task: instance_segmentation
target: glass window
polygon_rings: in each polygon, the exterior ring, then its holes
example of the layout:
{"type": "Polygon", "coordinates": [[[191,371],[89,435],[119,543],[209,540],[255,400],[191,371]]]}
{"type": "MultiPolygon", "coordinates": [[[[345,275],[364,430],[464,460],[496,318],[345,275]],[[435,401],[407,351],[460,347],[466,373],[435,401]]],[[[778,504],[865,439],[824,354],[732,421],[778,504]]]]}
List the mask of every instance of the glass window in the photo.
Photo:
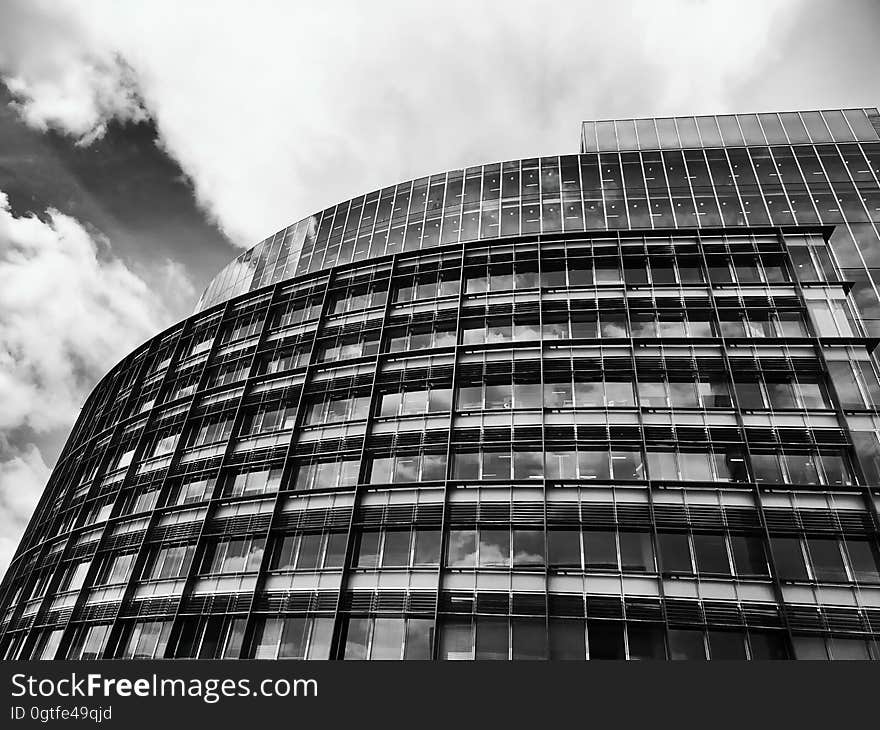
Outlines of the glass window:
{"type": "Polygon", "coordinates": [[[305,658],[308,635],[308,631],[310,627],[310,621],[306,618],[290,618],[284,620],[281,635],[278,657],[280,659],[288,658],[293,659],[301,659],[305,658]]]}
{"type": "Polygon", "coordinates": [[[729,575],[730,571],[726,546],[724,537],[720,535],[694,534],[693,541],[697,567],[699,572],[729,575]]]}
{"type": "Polygon", "coordinates": [[[474,646],[473,625],[469,619],[448,619],[443,622],[440,632],[440,658],[446,660],[468,660],[473,659],[474,646]]]}
{"type": "Polygon", "coordinates": [[[507,660],[509,656],[508,618],[478,617],[476,621],[476,643],[475,660],[507,660]]]}
{"type": "Polygon", "coordinates": [[[403,618],[376,618],[374,625],[370,658],[374,660],[396,660],[401,658],[404,640],[405,622],[403,618]]]}
{"type": "Polygon", "coordinates": [[[618,622],[592,620],[587,622],[588,629],[589,660],[618,660],[625,659],[623,624],[618,622]]]}
{"type": "Polygon", "coordinates": [[[691,559],[687,535],[679,533],[669,533],[661,532],[657,535],[661,566],[664,572],[675,572],[692,573],[691,559]]]}
{"type": "Polygon", "coordinates": [[[344,659],[349,660],[360,660],[367,659],[367,653],[369,637],[370,619],[366,618],[350,618],[348,622],[344,652],[344,659]]]}
{"type": "Polygon", "coordinates": [[[736,573],[741,576],[756,575],[768,575],[768,569],[763,540],[759,537],[744,535],[731,535],[730,539],[736,573]]]}
{"type": "Polygon", "coordinates": [[[812,562],[814,577],[819,581],[844,582],[848,580],[839,544],[835,538],[820,538],[810,537],[807,541],[812,562]]]}
{"type": "Polygon", "coordinates": [[[867,660],[871,659],[866,642],[860,638],[855,638],[835,637],[833,636],[828,638],[828,643],[832,660],[867,660]]]}
{"type": "Polygon", "coordinates": [[[513,529],[513,566],[544,566],[544,530],[532,529],[513,529]]]}
{"type": "Polygon", "coordinates": [[[476,530],[470,529],[454,529],[449,531],[447,555],[447,565],[451,567],[474,567],[476,564],[476,530]]]}
{"type": "Polygon", "coordinates": [[[755,481],[759,483],[776,484],[783,483],[782,472],[777,453],[751,453],[751,460],[755,481]]]}
{"type": "Polygon", "coordinates": [[[609,569],[616,570],[618,566],[616,539],[616,534],[612,531],[596,531],[586,530],[583,534],[585,562],[587,569],[609,569]]]}
{"type": "Polygon", "coordinates": [[[800,541],[798,538],[772,536],[771,541],[771,547],[774,561],[779,577],[784,580],[808,580],[808,576],[800,541]]]}
{"type": "Polygon", "coordinates": [[[486,451],[482,453],[482,479],[511,479],[511,454],[507,451],[486,451]]]}
{"type": "Polygon", "coordinates": [[[754,631],[749,631],[749,639],[750,655],[753,660],[758,660],[762,659],[771,660],[783,660],[789,658],[789,653],[787,647],[787,642],[780,632],[774,632],[754,631]]]}
{"type": "Polygon", "coordinates": [[[708,635],[710,654],[711,659],[716,660],[743,660],[747,659],[745,642],[745,637],[742,632],[734,631],[729,631],[709,630],[708,635]]]}
{"type": "Polygon", "coordinates": [[[579,531],[571,529],[567,530],[561,529],[548,529],[548,560],[551,567],[566,567],[581,568],[581,539],[579,531]]]}
{"type": "Polygon", "coordinates": [[[439,530],[417,529],[414,532],[414,556],[413,563],[416,566],[427,565],[434,565],[439,564],[441,540],[441,533],[439,530]]]}
{"type": "Polygon", "coordinates": [[[382,556],[382,566],[386,567],[405,566],[410,564],[410,530],[389,530],[385,532],[384,546],[382,556]]]}
{"type": "Polygon", "coordinates": [[[528,451],[514,450],[513,455],[514,479],[541,479],[543,476],[543,466],[544,456],[542,452],[536,451],[528,451]]]}
{"type": "Polygon", "coordinates": [[[547,633],[544,619],[528,618],[513,618],[511,622],[512,634],[512,659],[517,660],[542,660],[547,658],[547,633]]]}
{"type": "Polygon", "coordinates": [[[361,533],[357,547],[356,562],[356,566],[360,568],[375,568],[378,564],[380,539],[381,539],[381,532],[377,531],[367,531],[361,533]]]}
{"type": "Polygon", "coordinates": [[[661,627],[638,623],[630,623],[627,628],[629,655],[629,660],[666,660],[665,633],[661,627]]]}
{"type": "Polygon", "coordinates": [[[479,567],[508,567],[510,563],[510,532],[506,530],[497,530],[482,528],[479,532],[479,567]]]}
{"type": "Polygon", "coordinates": [[[586,659],[585,632],[585,625],[583,620],[573,619],[549,618],[549,659],[554,660],[582,660],[586,659]]]}
{"type": "Polygon", "coordinates": [[[477,452],[462,452],[455,454],[454,465],[454,478],[459,479],[479,479],[479,474],[480,454],[477,452]]]}
{"type": "Polygon", "coordinates": [[[647,457],[649,476],[652,480],[674,480],[678,479],[678,472],[675,452],[669,451],[660,451],[648,450],[647,457]]]}
{"type": "Polygon", "coordinates": [[[697,392],[693,381],[683,381],[679,382],[671,381],[668,383],[670,403],[673,408],[694,408],[699,406],[697,392]]]}
{"type": "Polygon", "coordinates": [[[578,450],[577,454],[578,462],[578,471],[580,479],[601,479],[606,480],[610,478],[610,465],[608,452],[604,450],[578,450]]]}
{"type": "Polygon", "coordinates": [[[795,657],[797,660],[829,660],[824,638],[820,636],[793,636],[792,641],[795,657]]]}
{"type": "Polygon", "coordinates": [[[786,409],[797,408],[797,403],[791,382],[786,381],[776,382],[767,381],[766,385],[769,403],[771,408],[776,409],[786,409]]]}
{"type": "Polygon", "coordinates": [[[688,481],[713,481],[713,476],[710,460],[710,454],[702,452],[680,452],[678,456],[682,479],[688,481]]]}
{"type": "Polygon", "coordinates": [[[606,405],[609,407],[632,407],[635,402],[634,386],[632,382],[628,380],[622,381],[605,381],[605,391],[606,405]]]}
{"type": "Polygon", "coordinates": [[[434,621],[430,619],[420,619],[408,618],[406,624],[406,631],[404,659],[409,660],[425,660],[431,658],[434,627],[434,621]]]}
{"type": "Polygon", "coordinates": [[[299,552],[297,563],[297,568],[301,570],[313,570],[319,567],[321,549],[323,536],[319,533],[317,534],[306,534],[301,536],[299,552]]]}
{"type": "Polygon", "coordinates": [[[796,484],[807,484],[814,485],[819,483],[818,475],[813,454],[796,454],[786,453],[781,456],[788,474],[788,482],[796,484]]]}
{"type": "Polygon", "coordinates": [[[638,384],[639,403],[644,407],[665,407],[667,403],[666,386],[665,382],[645,382],[640,380],[638,384]]]}
{"type": "Polygon", "coordinates": [[[630,572],[653,572],[655,567],[653,546],[650,533],[644,532],[635,532],[621,531],[619,535],[620,551],[620,559],[622,570],[630,572]]]}
{"type": "Polygon", "coordinates": [[[706,655],[703,632],[701,630],[681,629],[669,629],[668,635],[670,659],[675,660],[706,660],[706,655]]]}
{"type": "Polygon", "coordinates": [[[845,543],[853,579],[858,582],[875,584],[880,583],[880,569],[878,569],[878,560],[876,548],[870,541],[853,538],[846,538],[845,543]]]}
{"type": "Polygon", "coordinates": [[[574,450],[565,452],[546,452],[545,457],[545,474],[547,479],[577,479],[577,454],[574,450]]]}
{"type": "Polygon", "coordinates": [[[734,383],[734,388],[738,404],[741,409],[763,409],[765,405],[760,384],[761,383],[737,380],[734,383]]]}
{"type": "Polygon", "coordinates": [[[614,479],[633,480],[639,480],[645,478],[641,452],[634,449],[630,450],[626,449],[616,449],[611,452],[611,457],[614,479]]]}

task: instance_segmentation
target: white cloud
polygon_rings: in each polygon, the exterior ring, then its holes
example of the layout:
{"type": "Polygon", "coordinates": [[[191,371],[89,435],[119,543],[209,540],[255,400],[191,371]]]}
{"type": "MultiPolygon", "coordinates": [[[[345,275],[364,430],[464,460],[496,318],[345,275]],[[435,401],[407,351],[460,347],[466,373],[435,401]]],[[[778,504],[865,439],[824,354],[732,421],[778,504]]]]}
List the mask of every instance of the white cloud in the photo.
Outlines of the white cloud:
{"type": "Polygon", "coordinates": [[[16,550],[20,537],[48,479],[50,471],[37,447],[31,444],[20,451],[16,451],[4,459],[0,457],[0,576],[4,572],[16,550]]]}
{"type": "Polygon", "coordinates": [[[47,470],[35,442],[70,429],[88,393],[111,366],[141,342],[157,333],[171,318],[168,307],[172,290],[189,297],[193,288],[179,268],[166,263],[147,275],[138,275],[112,254],[108,241],[91,234],[76,220],[56,211],[48,211],[45,221],[32,216],[16,217],[9,208],[6,196],[0,191],[0,404],[0,535],[16,544],[22,527],[32,511],[35,495],[44,485],[47,470]]]}
{"type": "Polygon", "coordinates": [[[75,14],[65,12],[61,5],[40,0],[10,4],[0,32],[0,67],[3,71],[3,80],[17,98],[16,106],[25,122],[38,129],[56,128],[78,138],[80,144],[87,144],[104,134],[107,121],[113,118],[138,121],[148,117],[137,95],[137,84],[132,72],[122,58],[111,49],[94,41],[85,25],[79,23],[75,14]]]}
{"type": "MultiPolygon", "coordinates": [[[[116,0],[55,0],[20,13],[29,21],[10,24],[0,36],[40,31],[39,14],[52,29],[47,43],[64,60],[39,75],[40,87],[30,80],[27,67],[19,63],[17,75],[31,85],[22,111],[39,119],[82,80],[89,80],[89,59],[125,59],[146,108],[157,122],[161,144],[192,178],[198,199],[233,240],[246,247],[294,220],[350,196],[414,176],[497,159],[576,150],[581,118],[726,110],[730,88],[758,82],[765,62],[776,53],[769,37],[778,39],[796,16],[797,0],[768,0],[734,3],[723,0],[633,0],[547,3],[534,0],[477,3],[454,0],[445,3],[383,2],[180,2],[120,3],[116,0]],[[66,33],[55,32],[58,18],[67,18],[66,33]]],[[[125,83],[104,84],[94,81],[104,105],[90,104],[100,120],[133,115],[125,83]]],[[[70,113],[70,133],[82,135],[81,115],[70,113]]]]}

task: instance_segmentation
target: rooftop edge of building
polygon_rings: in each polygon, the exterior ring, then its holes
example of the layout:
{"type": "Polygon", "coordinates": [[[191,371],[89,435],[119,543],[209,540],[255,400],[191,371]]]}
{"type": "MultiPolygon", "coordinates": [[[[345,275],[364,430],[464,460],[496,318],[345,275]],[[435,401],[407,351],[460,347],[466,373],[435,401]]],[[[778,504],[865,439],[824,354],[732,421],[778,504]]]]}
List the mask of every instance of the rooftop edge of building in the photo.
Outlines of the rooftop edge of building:
{"type": "Polygon", "coordinates": [[[843,109],[703,115],[693,115],[592,120],[586,120],[581,123],[581,140],[580,153],[603,152],[651,151],[710,147],[760,146],[782,144],[829,144],[853,142],[868,142],[880,140],[880,114],[876,107],[854,107],[843,109]]]}
{"type": "MultiPolygon", "coordinates": [[[[713,115],[631,118],[581,122],[580,154],[759,146],[851,143],[880,141],[880,113],[876,107],[855,107],[846,109],[713,115]]],[[[325,222],[335,227],[333,211],[361,199],[380,206],[386,193],[402,186],[423,183],[428,189],[433,178],[460,171],[464,177],[469,170],[478,170],[497,165],[500,172],[509,160],[485,163],[396,183],[335,204],[305,217],[267,237],[234,258],[213,277],[201,294],[194,309],[194,313],[248,291],[300,273],[299,258],[304,251],[311,251],[309,244],[318,242],[325,222]],[[287,257],[293,265],[284,264],[278,269],[283,257],[287,257]],[[274,270],[270,280],[263,273],[274,270]]]]}

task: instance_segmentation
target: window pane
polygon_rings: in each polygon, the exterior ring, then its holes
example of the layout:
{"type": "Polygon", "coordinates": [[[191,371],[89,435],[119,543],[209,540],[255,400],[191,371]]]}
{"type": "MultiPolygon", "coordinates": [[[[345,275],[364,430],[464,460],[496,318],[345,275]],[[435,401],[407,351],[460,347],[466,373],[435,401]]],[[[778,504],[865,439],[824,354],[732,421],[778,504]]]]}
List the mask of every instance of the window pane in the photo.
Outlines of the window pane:
{"type": "Polygon", "coordinates": [[[585,634],[585,625],[583,620],[573,619],[550,618],[549,623],[549,658],[553,660],[582,660],[586,659],[585,634]]]}
{"type": "Polygon", "coordinates": [[[733,631],[717,631],[709,630],[708,635],[711,660],[744,660],[747,658],[745,646],[745,638],[742,633],[733,631]]]}
{"type": "Polygon", "coordinates": [[[719,535],[694,534],[693,538],[695,555],[698,571],[703,572],[730,575],[730,570],[724,537],[719,535]]]}
{"type": "Polygon", "coordinates": [[[513,561],[515,566],[544,566],[544,530],[513,529],[513,561]]]}
{"type": "Polygon", "coordinates": [[[476,563],[476,530],[450,530],[448,539],[447,564],[451,567],[474,567],[476,563]]]}
{"type": "Polygon", "coordinates": [[[616,660],[625,659],[623,624],[618,622],[588,621],[588,632],[589,660],[616,660]]]}
{"type": "Polygon", "coordinates": [[[513,644],[512,659],[517,660],[542,660],[547,658],[547,633],[544,619],[514,618],[512,622],[513,644]]]}
{"type": "Polygon", "coordinates": [[[692,573],[690,554],[687,535],[676,533],[661,533],[657,536],[660,555],[660,560],[663,571],[692,573]]]}
{"type": "Polygon", "coordinates": [[[786,580],[807,580],[808,578],[800,542],[797,538],[779,537],[771,537],[771,546],[774,562],[780,578],[786,580]]]}
{"type": "Polygon", "coordinates": [[[346,634],[346,642],[344,652],[344,659],[349,660],[367,659],[368,632],[369,634],[370,619],[364,618],[351,618],[348,622],[348,626],[346,634]]]}
{"type": "Polygon", "coordinates": [[[551,567],[581,567],[581,557],[580,532],[576,530],[549,529],[548,534],[548,559],[551,567]]]}
{"type": "Polygon", "coordinates": [[[753,660],[759,660],[763,659],[772,660],[783,660],[789,657],[786,640],[780,632],[772,632],[750,631],[749,636],[750,655],[753,660]]]}
{"type": "Polygon", "coordinates": [[[838,542],[835,538],[808,538],[808,546],[812,562],[815,578],[820,581],[830,581],[839,582],[848,580],[838,542]]]}
{"type": "Polygon", "coordinates": [[[669,629],[668,634],[670,659],[675,660],[702,660],[706,659],[705,648],[703,634],[702,630],[678,629],[669,629]]]}
{"type": "Polygon", "coordinates": [[[481,567],[506,567],[510,565],[510,532],[506,530],[493,530],[484,528],[479,530],[479,563],[481,567]]]}
{"type": "Polygon", "coordinates": [[[441,539],[441,534],[439,530],[416,530],[414,534],[415,540],[414,559],[413,563],[417,566],[422,565],[435,565],[439,563],[441,539]]]}
{"type": "Polygon", "coordinates": [[[737,574],[742,576],[753,575],[768,575],[768,568],[762,539],[758,537],[742,535],[731,535],[730,540],[737,574]]]}
{"type": "Polygon", "coordinates": [[[313,570],[318,567],[322,540],[322,534],[306,534],[301,537],[299,552],[297,563],[297,568],[301,570],[313,570]]]}
{"type": "Polygon", "coordinates": [[[304,618],[293,618],[289,619],[285,619],[282,631],[278,658],[302,659],[305,655],[305,651],[307,636],[308,620],[304,618]]]}
{"type": "Polygon", "coordinates": [[[880,571],[878,565],[876,548],[867,540],[847,538],[845,542],[847,551],[854,580],[860,582],[877,584],[880,580],[880,571]]]}
{"type": "Polygon", "coordinates": [[[639,572],[653,572],[655,569],[653,547],[650,534],[646,532],[619,532],[621,566],[624,571],[639,572]]]}
{"type": "Polygon", "coordinates": [[[389,659],[396,660],[401,658],[404,634],[404,618],[376,618],[373,634],[371,653],[371,659],[378,660],[385,660],[389,659]]]}
{"type": "Polygon", "coordinates": [[[403,531],[399,530],[390,530],[385,533],[385,540],[382,558],[382,567],[395,566],[404,566],[409,564],[410,534],[408,530],[403,531]]]}
{"type": "Polygon", "coordinates": [[[587,568],[602,569],[617,569],[618,565],[615,532],[609,531],[584,531],[584,545],[585,563],[587,568]]]}
{"type": "Polygon", "coordinates": [[[507,618],[492,618],[478,617],[476,624],[476,649],[475,658],[487,660],[507,660],[509,655],[508,622],[507,618]]]}
{"type": "Polygon", "coordinates": [[[407,620],[406,633],[406,639],[404,659],[409,660],[425,660],[431,658],[434,622],[430,619],[415,619],[411,618],[407,620]]]}
{"type": "Polygon", "coordinates": [[[447,660],[468,660],[473,658],[473,632],[470,620],[464,619],[447,619],[442,626],[440,633],[440,658],[447,660]]]}
{"type": "Polygon", "coordinates": [[[369,531],[361,534],[358,545],[356,563],[357,567],[364,568],[375,568],[378,563],[379,544],[381,533],[377,531],[369,531]]]}
{"type": "Polygon", "coordinates": [[[642,624],[630,623],[627,628],[629,648],[629,659],[634,660],[666,660],[666,651],[663,629],[660,627],[642,624]]]}

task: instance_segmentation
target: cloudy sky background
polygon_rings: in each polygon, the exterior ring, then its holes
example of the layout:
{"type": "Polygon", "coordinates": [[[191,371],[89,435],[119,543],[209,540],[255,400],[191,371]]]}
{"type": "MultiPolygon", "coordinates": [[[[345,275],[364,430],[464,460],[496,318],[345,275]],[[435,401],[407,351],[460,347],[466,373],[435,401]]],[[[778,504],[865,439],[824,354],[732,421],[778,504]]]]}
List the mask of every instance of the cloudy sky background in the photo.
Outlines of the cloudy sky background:
{"type": "Polygon", "coordinates": [[[121,0],[0,0],[0,573],[4,571],[81,405],[98,379],[134,346],[189,313],[210,277],[232,256],[294,220],[360,193],[424,174],[494,160],[577,151],[580,119],[880,105],[880,4],[874,0],[615,0],[605,2],[520,0],[320,2],[121,0]]]}

